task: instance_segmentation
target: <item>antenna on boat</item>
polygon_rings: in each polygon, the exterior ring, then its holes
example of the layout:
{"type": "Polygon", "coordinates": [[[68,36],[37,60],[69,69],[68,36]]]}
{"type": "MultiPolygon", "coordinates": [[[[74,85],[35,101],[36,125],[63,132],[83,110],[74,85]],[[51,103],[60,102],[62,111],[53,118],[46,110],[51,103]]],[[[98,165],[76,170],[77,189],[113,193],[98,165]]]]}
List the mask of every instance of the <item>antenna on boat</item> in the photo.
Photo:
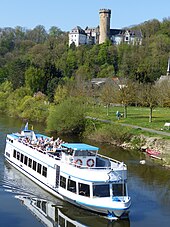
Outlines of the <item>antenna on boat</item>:
{"type": "Polygon", "coordinates": [[[24,129],[26,132],[28,129],[28,122],[27,122],[24,129]]]}

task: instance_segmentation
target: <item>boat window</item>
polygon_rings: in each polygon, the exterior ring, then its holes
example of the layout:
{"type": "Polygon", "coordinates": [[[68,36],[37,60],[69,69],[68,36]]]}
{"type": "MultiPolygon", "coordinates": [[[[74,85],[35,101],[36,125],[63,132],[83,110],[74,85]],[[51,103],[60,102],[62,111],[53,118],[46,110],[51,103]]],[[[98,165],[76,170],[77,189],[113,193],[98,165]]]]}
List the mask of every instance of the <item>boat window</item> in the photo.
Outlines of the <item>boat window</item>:
{"type": "Polygon", "coordinates": [[[67,190],[72,192],[75,193],[76,193],[76,182],[72,180],[68,179],[68,181],[67,190]]]}
{"type": "Polygon", "coordinates": [[[32,165],[32,159],[30,157],[28,161],[28,165],[31,169],[32,165]]]}
{"type": "Polygon", "coordinates": [[[21,154],[20,161],[23,163],[24,156],[25,155],[21,154]]]}
{"type": "MultiPolygon", "coordinates": [[[[65,217],[59,216],[58,219],[58,223],[59,225],[57,226],[66,226],[67,222],[68,224],[67,219],[63,218],[65,217]]],[[[74,224],[73,226],[75,226],[74,224]]],[[[71,225],[70,224],[70,226],[71,226],[71,225]]]]}
{"type": "Polygon", "coordinates": [[[105,184],[103,185],[93,185],[93,196],[96,197],[110,197],[110,195],[109,184],[105,184]]]}
{"type": "Polygon", "coordinates": [[[46,210],[47,202],[43,201],[42,202],[42,210],[46,215],[46,210]]]}
{"type": "Polygon", "coordinates": [[[47,169],[44,165],[43,168],[42,175],[45,177],[47,177],[47,169]]]}
{"type": "Polygon", "coordinates": [[[125,196],[126,194],[126,189],[125,184],[116,184],[112,184],[113,196],[125,196]],[[124,185],[124,187],[122,186],[124,185]]]}
{"type": "Polygon", "coordinates": [[[33,160],[33,170],[35,170],[36,172],[37,162],[33,160]]]}
{"type": "Polygon", "coordinates": [[[37,172],[41,174],[42,165],[38,163],[37,172]]]}
{"type": "Polygon", "coordinates": [[[66,188],[66,178],[62,176],[60,176],[60,185],[62,188],[66,188]]]}
{"type": "Polygon", "coordinates": [[[97,153],[93,151],[83,150],[76,150],[74,156],[95,156],[96,154],[97,153]]]}
{"type": "Polygon", "coordinates": [[[27,165],[28,161],[28,157],[26,155],[24,159],[24,164],[27,165]]]}
{"type": "Polygon", "coordinates": [[[17,159],[20,160],[20,152],[17,152],[17,159]]]}
{"type": "Polygon", "coordinates": [[[16,158],[16,150],[14,149],[13,153],[13,157],[16,158]]]}
{"type": "Polygon", "coordinates": [[[80,195],[89,197],[90,195],[90,186],[88,184],[78,183],[79,196],[80,195]]]}

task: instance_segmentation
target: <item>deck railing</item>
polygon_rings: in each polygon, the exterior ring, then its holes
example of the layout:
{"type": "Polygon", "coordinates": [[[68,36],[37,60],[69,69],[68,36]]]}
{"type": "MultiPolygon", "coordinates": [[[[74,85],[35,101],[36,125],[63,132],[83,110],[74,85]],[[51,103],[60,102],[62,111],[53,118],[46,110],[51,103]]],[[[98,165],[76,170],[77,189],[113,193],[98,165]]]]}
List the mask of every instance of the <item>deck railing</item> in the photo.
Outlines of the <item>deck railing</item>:
{"type": "Polygon", "coordinates": [[[77,167],[75,168],[88,169],[109,169],[119,167],[123,164],[124,169],[126,166],[125,164],[119,161],[109,157],[99,154],[97,154],[97,157],[102,158],[104,160],[110,161],[109,162],[109,166],[92,166],[94,167],[85,166],[78,164],[77,164],[72,161],[62,160],[62,156],[58,156],[56,152],[52,153],[52,151],[50,151],[42,149],[36,145],[29,143],[27,143],[19,139],[18,138],[17,141],[29,147],[35,151],[42,153],[49,156],[49,157],[54,159],[56,160],[60,160],[64,162],[62,163],[66,163],[68,164],[77,167]],[[116,163],[117,165],[117,166],[115,165],[116,163]]]}

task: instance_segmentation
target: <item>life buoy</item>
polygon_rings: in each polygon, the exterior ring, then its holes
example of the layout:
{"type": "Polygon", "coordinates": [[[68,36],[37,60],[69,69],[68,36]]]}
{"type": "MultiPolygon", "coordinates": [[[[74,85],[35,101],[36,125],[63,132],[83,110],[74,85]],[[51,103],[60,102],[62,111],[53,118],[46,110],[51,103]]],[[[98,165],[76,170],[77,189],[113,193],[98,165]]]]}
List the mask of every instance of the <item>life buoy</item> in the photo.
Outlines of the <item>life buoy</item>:
{"type": "Polygon", "coordinates": [[[89,167],[93,167],[94,165],[94,160],[92,159],[88,159],[87,162],[87,166],[89,167]]]}
{"type": "Polygon", "coordinates": [[[80,167],[82,164],[82,160],[80,159],[78,159],[74,161],[75,165],[78,167],[80,167]]]}

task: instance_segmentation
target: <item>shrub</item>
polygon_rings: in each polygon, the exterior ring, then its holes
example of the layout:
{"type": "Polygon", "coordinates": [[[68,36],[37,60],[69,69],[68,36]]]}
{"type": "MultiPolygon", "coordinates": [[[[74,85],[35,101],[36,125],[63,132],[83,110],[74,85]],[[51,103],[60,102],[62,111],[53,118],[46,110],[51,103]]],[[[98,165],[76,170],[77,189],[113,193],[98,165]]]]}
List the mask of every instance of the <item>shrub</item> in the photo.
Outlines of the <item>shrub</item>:
{"type": "Polygon", "coordinates": [[[48,118],[47,119],[47,130],[51,131],[55,131],[59,133],[70,133],[78,134],[82,131],[84,130],[85,120],[84,116],[85,110],[84,104],[82,104],[81,100],[79,100],[75,98],[70,98],[57,105],[53,105],[50,109],[48,118]]]}
{"type": "MultiPolygon", "coordinates": [[[[127,127],[122,126],[114,124],[108,125],[103,125],[98,129],[96,129],[91,135],[90,133],[90,138],[94,138],[93,139],[101,142],[105,142],[112,143],[116,141],[117,143],[121,143],[125,141],[130,141],[131,136],[130,131],[127,127]]],[[[87,135],[87,132],[86,133],[87,135]]]]}

